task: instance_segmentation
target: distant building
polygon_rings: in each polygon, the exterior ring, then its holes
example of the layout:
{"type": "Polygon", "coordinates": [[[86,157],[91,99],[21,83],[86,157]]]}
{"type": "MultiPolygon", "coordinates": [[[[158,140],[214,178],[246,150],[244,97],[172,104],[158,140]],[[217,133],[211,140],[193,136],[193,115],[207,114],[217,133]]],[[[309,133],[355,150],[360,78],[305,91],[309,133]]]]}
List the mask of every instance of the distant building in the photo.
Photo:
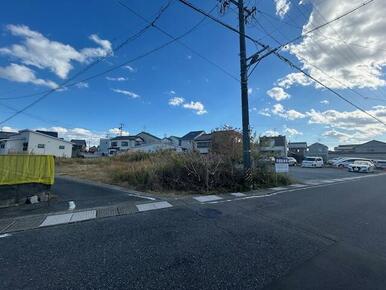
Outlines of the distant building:
{"type": "Polygon", "coordinates": [[[0,131],[0,140],[5,139],[7,139],[13,135],[17,134],[16,132],[12,132],[0,131]]]}
{"type": "Polygon", "coordinates": [[[79,139],[73,139],[69,142],[73,143],[72,152],[72,157],[79,157],[81,154],[82,153],[86,151],[86,149],[87,145],[85,140],[79,139]]]}
{"type": "Polygon", "coordinates": [[[143,142],[146,144],[151,144],[160,143],[161,141],[161,139],[156,136],[153,135],[147,132],[142,132],[138,134],[135,136],[142,138],[143,142]]]}
{"type": "Polygon", "coordinates": [[[299,162],[301,162],[304,158],[306,154],[308,149],[307,144],[307,142],[289,142],[288,145],[288,156],[293,157],[299,162]]]}
{"type": "Polygon", "coordinates": [[[180,145],[184,151],[188,150],[189,151],[194,149],[195,147],[194,139],[195,141],[195,139],[203,134],[205,134],[205,131],[192,131],[181,137],[181,141],[180,145]]]}
{"type": "Polygon", "coordinates": [[[138,136],[116,136],[118,137],[111,138],[110,141],[110,145],[109,152],[110,154],[117,151],[126,151],[137,146],[141,145],[145,143],[143,138],[138,136]]]}
{"type": "Polygon", "coordinates": [[[110,139],[106,138],[101,138],[100,140],[99,147],[99,151],[102,156],[107,156],[109,153],[110,143],[110,139]]]}
{"type": "Polygon", "coordinates": [[[200,152],[201,154],[205,154],[209,153],[211,149],[213,133],[209,133],[211,134],[202,134],[195,138],[194,140],[195,146],[194,146],[196,150],[200,152]]]}
{"type": "Polygon", "coordinates": [[[325,160],[323,161],[327,161],[328,157],[328,146],[325,145],[317,142],[312,144],[308,147],[308,151],[306,155],[308,156],[312,156],[321,157],[325,160]]]}
{"type": "Polygon", "coordinates": [[[24,153],[26,154],[49,155],[53,155],[57,157],[71,157],[72,153],[72,148],[73,144],[69,142],[50,135],[30,130],[22,130],[18,133],[14,134],[7,139],[0,140],[0,154],[20,154],[24,153]]]}
{"type": "Polygon", "coordinates": [[[286,136],[278,135],[280,136],[263,136],[259,138],[259,151],[264,154],[268,154],[274,156],[283,157],[287,156],[287,145],[286,136]]]}
{"type": "Polygon", "coordinates": [[[357,146],[359,145],[357,144],[347,144],[343,145],[338,145],[338,146],[334,148],[334,151],[338,153],[351,153],[355,152],[356,145],[357,146]]]}
{"type": "Polygon", "coordinates": [[[381,141],[373,140],[368,142],[355,146],[354,152],[357,153],[386,153],[386,143],[381,141]]]}

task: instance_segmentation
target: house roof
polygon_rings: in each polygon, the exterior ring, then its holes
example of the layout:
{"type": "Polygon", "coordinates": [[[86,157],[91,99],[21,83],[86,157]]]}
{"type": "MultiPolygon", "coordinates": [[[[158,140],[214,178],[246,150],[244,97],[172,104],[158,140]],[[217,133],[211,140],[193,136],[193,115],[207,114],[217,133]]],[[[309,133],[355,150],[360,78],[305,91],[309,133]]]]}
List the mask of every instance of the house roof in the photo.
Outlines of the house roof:
{"type": "Polygon", "coordinates": [[[321,143],[317,142],[312,144],[308,147],[321,146],[327,148],[329,147],[321,143]]]}
{"type": "Polygon", "coordinates": [[[288,148],[307,148],[307,142],[289,142],[288,144],[288,148]]]}
{"type": "Polygon", "coordinates": [[[149,136],[158,140],[162,140],[160,138],[147,132],[143,131],[139,133],[138,132],[137,136],[141,134],[144,134],[149,136]]]}
{"type": "Polygon", "coordinates": [[[109,139],[112,141],[127,140],[137,140],[135,139],[139,138],[143,140],[141,137],[137,136],[132,136],[132,135],[130,136],[117,136],[113,138],[109,139]]]}
{"type": "Polygon", "coordinates": [[[76,145],[82,146],[86,146],[87,145],[85,140],[81,139],[72,139],[71,142],[76,145]]]}
{"type": "MultiPolygon", "coordinates": [[[[26,132],[38,135],[57,140],[74,145],[69,141],[63,140],[62,138],[58,138],[50,135],[35,131],[27,129],[23,130],[21,130],[20,129],[19,134],[24,132],[26,132]]],[[[18,135],[18,134],[14,134],[17,135],[18,135]]]]}
{"type": "Polygon", "coordinates": [[[212,138],[212,134],[210,133],[208,134],[203,134],[199,136],[194,139],[196,141],[210,141],[212,138]]]}
{"type": "Polygon", "coordinates": [[[382,145],[386,146],[386,143],[381,141],[374,140],[370,140],[372,141],[369,141],[365,143],[357,145],[357,147],[365,146],[368,145],[373,144],[382,145]]]}
{"type": "Polygon", "coordinates": [[[260,137],[260,140],[264,140],[262,141],[269,140],[273,140],[274,142],[273,146],[285,146],[286,142],[286,137],[281,135],[277,136],[264,136],[260,137]]]}
{"type": "Polygon", "coordinates": [[[179,140],[180,139],[182,138],[180,137],[178,137],[173,135],[168,138],[175,138],[179,140]]]}
{"type": "Polygon", "coordinates": [[[0,131],[0,139],[6,139],[13,135],[17,134],[18,133],[12,132],[0,131]]]}
{"type": "Polygon", "coordinates": [[[58,138],[58,132],[54,131],[48,131],[40,130],[36,130],[36,132],[51,136],[52,137],[58,138]]]}
{"type": "Polygon", "coordinates": [[[181,136],[181,140],[193,140],[200,135],[206,132],[202,130],[200,131],[192,131],[188,133],[182,137],[181,136]]]}

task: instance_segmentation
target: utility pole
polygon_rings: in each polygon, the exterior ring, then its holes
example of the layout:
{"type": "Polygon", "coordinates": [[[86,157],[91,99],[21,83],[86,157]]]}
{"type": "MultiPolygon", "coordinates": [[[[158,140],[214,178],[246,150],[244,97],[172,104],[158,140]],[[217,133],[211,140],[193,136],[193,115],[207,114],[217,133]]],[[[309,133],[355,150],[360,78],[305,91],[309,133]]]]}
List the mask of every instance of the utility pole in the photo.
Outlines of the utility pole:
{"type": "Polygon", "coordinates": [[[248,86],[248,70],[246,52],[245,27],[245,21],[244,0],[238,0],[237,4],[238,8],[239,27],[240,63],[241,90],[242,119],[243,143],[243,158],[244,174],[249,174],[251,168],[250,149],[250,136],[249,113],[248,86]]]}
{"type": "Polygon", "coordinates": [[[123,129],[124,125],[123,123],[120,123],[120,125],[118,129],[119,129],[119,134],[121,137],[123,133],[123,129]]]}

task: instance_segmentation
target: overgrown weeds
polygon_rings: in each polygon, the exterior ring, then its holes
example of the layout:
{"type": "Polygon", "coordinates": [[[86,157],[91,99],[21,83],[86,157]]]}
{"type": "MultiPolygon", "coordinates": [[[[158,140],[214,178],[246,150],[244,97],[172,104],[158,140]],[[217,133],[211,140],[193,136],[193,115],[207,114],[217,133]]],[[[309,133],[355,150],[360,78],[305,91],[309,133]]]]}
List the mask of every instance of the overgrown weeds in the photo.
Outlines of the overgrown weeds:
{"type": "Polygon", "coordinates": [[[230,158],[223,154],[214,154],[202,155],[196,152],[186,153],[179,153],[171,151],[162,151],[154,153],[133,152],[111,157],[87,159],[57,159],[59,172],[66,174],[114,184],[124,185],[139,190],[162,191],[206,193],[216,192],[239,191],[286,184],[290,183],[289,177],[275,174],[270,166],[258,165],[252,170],[247,183],[243,171],[241,163],[234,155],[230,158]]]}

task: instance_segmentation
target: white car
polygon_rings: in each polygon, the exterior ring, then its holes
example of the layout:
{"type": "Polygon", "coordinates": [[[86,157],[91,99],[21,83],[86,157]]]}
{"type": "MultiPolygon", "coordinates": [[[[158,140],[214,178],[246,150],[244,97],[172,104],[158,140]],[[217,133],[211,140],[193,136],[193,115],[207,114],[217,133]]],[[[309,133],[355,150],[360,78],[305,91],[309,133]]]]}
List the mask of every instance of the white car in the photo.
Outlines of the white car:
{"type": "Polygon", "coordinates": [[[362,158],[344,158],[334,163],[334,166],[340,168],[346,168],[351,164],[357,161],[367,161],[372,162],[368,159],[362,158]]]}
{"type": "Polygon", "coordinates": [[[289,166],[296,166],[297,164],[297,160],[293,157],[287,157],[288,162],[289,166]]]}
{"type": "Polygon", "coordinates": [[[324,165],[323,159],[320,157],[306,157],[302,162],[301,167],[309,167],[313,168],[318,167],[323,167],[324,165]]]}
{"type": "Polygon", "coordinates": [[[365,161],[359,160],[361,161],[355,161],[355,162],[348,165],[348,171],[351,172],[364,172],[368,173],[373,172],[375,167],[373,163],[369,161],[365,161]]]}

